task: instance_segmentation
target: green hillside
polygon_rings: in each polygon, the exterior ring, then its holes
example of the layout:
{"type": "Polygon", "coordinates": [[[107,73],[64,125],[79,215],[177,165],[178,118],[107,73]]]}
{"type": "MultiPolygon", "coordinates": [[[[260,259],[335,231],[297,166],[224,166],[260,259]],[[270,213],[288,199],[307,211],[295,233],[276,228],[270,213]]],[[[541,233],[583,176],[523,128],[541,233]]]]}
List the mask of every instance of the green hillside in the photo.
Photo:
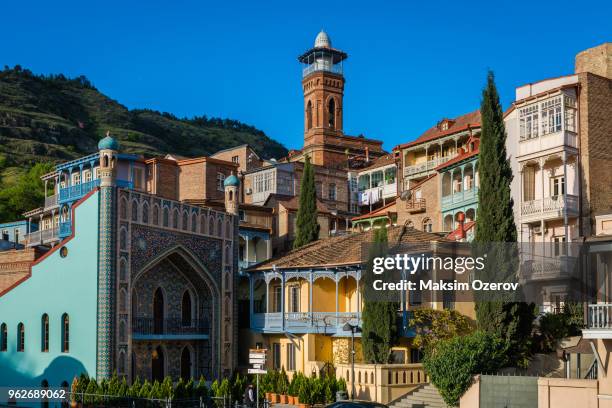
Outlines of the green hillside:
{"type": "MultiPolygon", "coordinates": [[[[59,75],[41,76],[17,66],[0,71],[0,189],[5,190],[22,182],[27,171],[36,163],[55,163],[79,157],[96,151],[98,141],[108,130],[121,142],[122,152],[151,156],[171,153],[193,157],[211,154],[222,149],[247,143],[263,158],[286,156],[286,147],[268,137],[261,130],[234,120],[202,117],[188,118],[178,118],[171,114],[147,110],[131,110],[98,91],[84,76],[72,79],[59,75]]],[[[0,222],[15,215],[2,212],[0,202],[0,222]]]]}

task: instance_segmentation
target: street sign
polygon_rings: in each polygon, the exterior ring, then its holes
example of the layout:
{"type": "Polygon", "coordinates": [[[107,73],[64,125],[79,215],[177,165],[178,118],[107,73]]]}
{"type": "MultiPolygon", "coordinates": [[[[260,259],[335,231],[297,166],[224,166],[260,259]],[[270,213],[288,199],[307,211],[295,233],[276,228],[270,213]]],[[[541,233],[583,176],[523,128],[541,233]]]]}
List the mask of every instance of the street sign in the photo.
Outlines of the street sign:
{"type": "Polygon", "coordinates": [[[254,369],[264,369],[265,364],[261,363],[263,364],[258,364],[252,363],[254,369]]]}
{"type": "Polygon", "coordinates": [[[264,358],[250,358],[249,360],[249,364],[264,364],[266,361],[266,359],[264,358]]]}
{"type": "Polygon", "coordinates": [[[248,374],[266,374],[267,372],[266,370],[255,368],[249,368],[248,370],[248,374]]]}
{"type": "Polygon", "coordinates": [[[250,352],[249,354],[249,358],[258,358],[256,359],[264,358],[265,360],[266,354],[267,353],[256,353],[250,352]]]}

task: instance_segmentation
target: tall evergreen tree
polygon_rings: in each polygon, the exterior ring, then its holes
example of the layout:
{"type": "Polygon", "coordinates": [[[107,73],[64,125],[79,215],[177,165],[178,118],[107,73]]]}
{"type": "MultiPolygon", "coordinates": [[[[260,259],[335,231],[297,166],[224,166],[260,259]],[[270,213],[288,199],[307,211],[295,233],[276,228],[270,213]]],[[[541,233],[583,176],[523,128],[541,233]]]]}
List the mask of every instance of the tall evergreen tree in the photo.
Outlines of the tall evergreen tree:
{"type": "Polygon", "coordinates": [[[391,348],[395,343],[397,336],[397,304],[389,300],[374,298],[375,295],[367,288],[372,282],[374,275],[372,269],[374,257],[386,256],[388,251],[388,242],[387,229],[383,227],[375,230],[374,239],[369,255],[369,259],[367,271],[362,290],[363,307],[362,316],[362,347],[364,360],[368,363],[384,364],[389,362],[391,348]]]}
{"type": "Polygon", "coordinates": [[[310,161],[309,156],[306,156],[301,184],[296,224],[296,234],[294,242],[294,249],[305,245],[318,239],[319,230],[319,226],[317,222],[317,214],[316,191],[314,173],[314,169],[310,161]]]}
{"type": "MultiPolygon", "coordinates": [[[[481,103],[481,118],[482,124],[479,151],[479,206],[476,224],[475,243],[479,252],[488,255],[484,270],[479,272],[479,279],[491,282],[516,282],[518,267],[518,252],[516,246],[517,232],[513,214],[513,202],[510,190],[510,184],[513,177],[505,146],[506,136],[503,113],[495,83],[493,73],[489,72],[481,103]]],[[[479,327],[486,331],[493,333],[505,341],[507,352],[512,364],[525,365],[529,349],[529,340],[534,314],[534,306],[519,302],[516,294],[503,293],[493,299],[490,294],[485,298],[481,295],[477,297],[476,311],[479,327]]]]}

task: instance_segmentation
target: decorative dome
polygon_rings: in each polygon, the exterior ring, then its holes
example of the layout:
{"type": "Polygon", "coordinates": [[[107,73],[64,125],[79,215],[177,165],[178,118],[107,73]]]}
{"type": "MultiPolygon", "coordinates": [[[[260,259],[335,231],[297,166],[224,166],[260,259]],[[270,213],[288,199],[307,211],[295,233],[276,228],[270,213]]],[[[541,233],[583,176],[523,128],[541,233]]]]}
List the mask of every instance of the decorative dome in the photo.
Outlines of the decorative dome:
{"type": "Polygon", "coordinates": [[[105,137],[99,141],[98,145],[98,149],[101,150],[118,150],[119,148],[119,144],[116,139],[110,136],[110,132],[107,132],[106,137],[105,137]]]}
{"type": "Polygon", "coordinates": [[[331,48],[331,40],[328,35],[327,33],[322,30],[321,30],[317,37],[316,36],[314,47],[317,48],[331,48]]]}
{"type": "Polygon", "coordinates": [[[233,174],[232,174],[224,180],[224,187],[238,187],[240,183],[238,177],[233,174]]]}

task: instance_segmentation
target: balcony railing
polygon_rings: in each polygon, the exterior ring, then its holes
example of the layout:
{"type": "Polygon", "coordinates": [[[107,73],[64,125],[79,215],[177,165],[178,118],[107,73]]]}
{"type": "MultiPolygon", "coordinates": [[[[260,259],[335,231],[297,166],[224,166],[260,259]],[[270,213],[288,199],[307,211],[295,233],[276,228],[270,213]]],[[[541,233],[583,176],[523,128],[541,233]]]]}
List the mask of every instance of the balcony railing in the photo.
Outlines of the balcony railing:
{"type": "Polygon", "coordinates": [[[132,333],[135,335],[145,336],[182,335],[180,336],[195,335],[200,336],[205,335],[209,335],[210,331],[209,319],[189,319],[185,320],[181,318],[172,318],[160,319],[145,317],[137,317],[132,320],[132,333]]]}
{"type": "Polygon", "coordinates": [[[59,196],[59,201],[64,201],[75,200],[80,198],[92,190],[100,184],[100,179],[96,179],[90,181],[66,187],[60,189],[59,196]]]}
{"type": "Polygon", "coordinates": [[[254,313],[251,318],[251,328],[256,330],[276,332],[284,330],[296,333],[334,333],[343,332],[342,326],[349,321],[352,324],[361,324],[361,314],[356,312],[285,312],[283,320],[283,313],[277,312],[271,313],[254,313]]]}
{"type": "Polygon", "coordinates": [[[342,64],[333,64],[327,61],[317,61],[303,68],[303,78],[314,72],[320,71],[331,72],[337,74],[342,75],[343,69],[342,64]]]}
{"type": "Polygon", "coordinates": [[[441,164],[445,163],[456,156],[455,154],[447,156],[438,158],[424,162],[419,164],[411,165],[404,167],[404,177],[428,171],[432,170],[441,164]]]}
{"type": "Polygon", "coordinates": [[[31,233],[26,235],[26,241],[28,246],[34,246],[41,245],[59,240],[59,227],[55,227],[50,229],[37,231],[31,233]]]}
{"type": "Polygon", "coordinates": [[[408,212],[413,213],[421,211],[424,211],[426,208],[426,199],[424,198],[413,198],[407,201],[406,202],[406,208],[408,212]]]}
{"type": "Polygon", "coordinates": [[[562,195],[553,196],[535,200],[526,201],[521,203],[521,215],[524,217],[538,216],[547,217],[558,217],[563,215],[563,211],[567,206],[567,211],[572,215],[577,214],[578,208],[578,196],[567,194],[567,199],[562,195]]]}
{"type": "Polygon", "coordinates": [[[60,222],[59,227],[59,237],[62,238],[66,237],[70,235],[72,231],[71,220],[67,221],[60,222]]]}
{"type": "Polygon", "coordinates": [[[441,203],[443,207],[449,207],[454,204],[461,203],[465,201],[477,199],[478,195],[478,191],[479,191],[478,187],[474,187],[467,190],[455,192],[451,194],[442,197],[441,203]]]}
{"type": "Polygon", "coordinates": [[[608,303],[606,304],[592,304],[588,306],[588,329],[612,329],[612,304],[608,303]]]}
{"type": "Polygon", "coordinates": [[[58,196],[59,195],[55,194],[54,195],[46,197],[45,198],[44,208],[49,208],[54,207],[58,205],[58,196]]]}

